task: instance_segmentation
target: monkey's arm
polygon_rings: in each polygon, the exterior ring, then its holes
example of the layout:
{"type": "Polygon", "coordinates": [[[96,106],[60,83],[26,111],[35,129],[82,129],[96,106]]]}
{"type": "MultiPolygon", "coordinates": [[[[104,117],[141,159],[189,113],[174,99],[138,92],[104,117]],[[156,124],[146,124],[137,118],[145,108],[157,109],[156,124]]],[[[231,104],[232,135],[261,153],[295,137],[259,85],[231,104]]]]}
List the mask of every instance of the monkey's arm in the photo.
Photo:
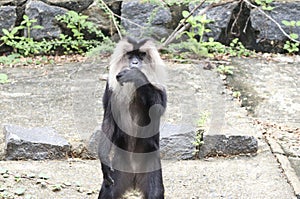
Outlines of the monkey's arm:
{"type": "Polygon", "coordinates": [[[117,81],[123,86],[123,84],[129,82],[133,82],[136,88],[138,88],[146,84],[148,84],[150,83],[145,74],[139,69],[135,67],[133,68],[127,68],[118,73],[116,77],[117,81]]]}
{"type": "Polygon", "coordinates": [[[103,176],[104,181],[107,186],[111,185],[115,182],[114,181],[111,176],[111,173],[114,171],[111,167],[111,161],[109,156],[111,151],[111,148],[113,140],[113,136],[115,128],[115,125],[111,112],[110,100],[112,92],[109,89],[109,87],[107,83],[103,98],[103,102],[104,114],[102,126],[102,132],[100,138],[98,150],[98,156],[101,162],[101,165],[103,176]]]}
{"type": "Polygon", "coordinates": [[[160,110],[160,114],[162,115],[166,107],[166,103],[167,99],[165,90],[157,87],[150,83],[150,82],[146,76],[142,71],[137,68],[133,68],[129,69],[126,69],[120,72],[116,77],[118,82],[122,85],[127,82],[133,82],[137,90],[136,91],[138,96],[142,101],[143,104],[149,107],[153,106],[153,105],[157,104],[161,105],[163,109],[160,110]]]}

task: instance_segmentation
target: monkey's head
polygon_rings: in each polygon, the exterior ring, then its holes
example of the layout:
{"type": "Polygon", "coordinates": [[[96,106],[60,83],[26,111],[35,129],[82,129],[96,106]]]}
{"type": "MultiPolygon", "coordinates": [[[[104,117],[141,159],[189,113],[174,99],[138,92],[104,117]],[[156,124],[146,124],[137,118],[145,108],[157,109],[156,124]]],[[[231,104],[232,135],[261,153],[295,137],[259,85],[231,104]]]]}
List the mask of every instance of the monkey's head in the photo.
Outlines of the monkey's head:
{"type": "Polygon", "coordinates": [[[116,89],[119,85],[116,79],[116,75],[123,70],[127,69],[136,68],[140,69],[144,73],[151,83],[163,85],[166,78],[165,71],[165,66],[153,41],[150,39],[143,39],[138,41],[130,37],[126,37],[119,42],[116,47],[112,56],[111,56],[109,76],[109,85],[112,90],[116,89]]]}

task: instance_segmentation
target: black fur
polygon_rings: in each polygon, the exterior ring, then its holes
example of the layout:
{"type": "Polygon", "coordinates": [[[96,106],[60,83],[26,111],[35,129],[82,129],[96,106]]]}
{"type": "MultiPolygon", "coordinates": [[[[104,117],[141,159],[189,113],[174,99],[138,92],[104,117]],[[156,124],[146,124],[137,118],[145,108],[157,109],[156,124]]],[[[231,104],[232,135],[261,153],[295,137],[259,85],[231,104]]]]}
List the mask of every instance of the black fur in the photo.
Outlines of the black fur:
{"type": "MultiPolygon", "coordinates": [[[[113,116],[112,111],[112,97],[114,94],[107,83],[103,98],[104,116],[102,126],[103,133],[106,137],[101,139],[99,147],[99,157],[101,162],[103,177],[103,182],[98,199],[116,199],[121,197],[128,189],[137,189],[141,191],[145,199],[164,199],[164,190],[162,176],[162,172],[160,168],[159,143],[159,131],[160,119],[166,107],[167,98],[165,90],[161,90],[150,83],[144,73],[138,68],[124,69],[116,77],[121,86],[122,85],[132,81],[136,89],[129,107],[130,115],[134,118],[138,118],[137,124],[143,127],[152,124],[152,127],[138,130],[137,134],[152,135],[149,137],[136,137],[129,135],[121,130],[113,116]],[[130,155],[130,153],[122,154],[117,151],[110,162],[109,154],[112,148],[112,143],[116,147],[125,151],[144,154],[145,153],[158,152],[150,158],[134,160],[130,155]],[[136,164],[140,168],[148,168],[150,164],[159,165],[159,168],[148,172],[122,171],[117,169],[114,164],[121,160],[124,167],[133,168],[136,164]],[[149,110],[154,105],[160,105],[153,111],[149,116],[149,110]]],[[[135,43],[132,41],[138,48],[146,42],[135,43]]],[[[121,108],[122,104],[119,104],[120,107],[113,108],[121,108]]]]}

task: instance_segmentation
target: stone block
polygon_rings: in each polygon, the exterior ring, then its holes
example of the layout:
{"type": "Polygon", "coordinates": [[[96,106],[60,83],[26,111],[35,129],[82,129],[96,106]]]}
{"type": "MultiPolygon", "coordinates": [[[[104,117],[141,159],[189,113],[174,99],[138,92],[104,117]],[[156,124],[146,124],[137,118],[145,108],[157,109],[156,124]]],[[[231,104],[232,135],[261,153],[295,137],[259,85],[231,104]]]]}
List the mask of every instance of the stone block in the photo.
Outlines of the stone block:
{"type": "MultiPolygon", "coordinates": [[[[195,128],[189,125],[181,125],[165,124],[161,126],[160,139],[160,153],[162,159],[175,159],[179,160],[186,159],[192,159],[195,154],[195,147],[193,143],[195,142],[195,128]]],[[[98,144],[100,140],[101,132],[101,128],[99,127],[95,129],[95,130],[90,139],[88,146],[89,153],[96,157],[97,156],[98,144]]]]}
{"type": "Polygon", "coordinates": [[[184,124],[180,124],[176,125],[172,124],[164,124],[161,130],[160,139],[160,151],[162,159],[174,159],[181,160],[190,159],[194,158],[195,152],[196,151],[194,143],[195,141],[195,134],[196,130],[194,126],[184,124]]]}
{"type": "Polygon", "coordinates": [[[211,135],[208,133],[209,134],[204,134],[203,139],[203,145],[201,145],[199,153],[199,158],[201,158],[213,156],[221,156],[238,155],[243,154],[256,153],[258,149],[258,143],[257,139],[253,136],[247,135],[233,135],[219,134],[215,134],[211,135]]]}
{"type": "Polygon", "coordinates": [[[36,128],[26,128],[14,125],[4,125],[5,143],[5,158],[8,160],[23,160],[30,159],[34,160],[55,159],[60,159],[65,158],[70,150],[70,144],[63,138],[52,128],[48,127],[36,128]]]}

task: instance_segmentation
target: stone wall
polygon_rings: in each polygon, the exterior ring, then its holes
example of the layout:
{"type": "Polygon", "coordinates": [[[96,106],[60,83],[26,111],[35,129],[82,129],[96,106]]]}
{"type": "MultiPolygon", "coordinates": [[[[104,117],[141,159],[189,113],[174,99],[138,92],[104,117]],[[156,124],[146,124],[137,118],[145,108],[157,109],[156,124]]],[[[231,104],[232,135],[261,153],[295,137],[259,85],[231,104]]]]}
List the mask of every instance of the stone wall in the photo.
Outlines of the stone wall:
{"type": "MultiPolygon", "coordinates": [[[[212,8],[206,12],[208,18],[215,21],[207,25],[212,30],[204,36],[207,37],[212,37],[216,40],[228,45],[232,39],[238,37],[247,48],[267,52],[283,52],[282,47],[287,38],[280,30],[277,25],[260,12],[258,9],[251,7],[242,1],[240,2],[236,1],[223,4],[212,8]]],[[[11,30],[14,27],[20,25],[24,14],[28,15],[31,19],[37,19],[39,25],[44,26],[44,29],[36,30],[32,31],[32,37],[37,40],[45,39],[52,39],[57,37],[65,30],[55,21],[55,16],[64,14],[69,10],[73,10],[89,16],[89,20],[93,21],[105,34],[111,36],[115,34],[116,30],[110,18],[97,4],[97,0],[0,0],[0,37],[3,33],[2,28],[11,30]]],[[[115,13],[121,15],[121,19],[118,19],[128,34],[137,37],[149,36],[159,40],[168,37],[177,25],[181,18],[181,14],[182,10],[187,9],[191,10],[194,5],[188,5],[164,7],[157,5],[145,3],[141,3],[137,1],[126,1],[107,0],[105,1],[115,13]]],[[[282,24],[282,20],[300,20],[300,2],[275,2],[270,5],[275,8],[271,11],[264,11],[270,16],[277,21],[288,34],[293,33],[300,35],[300,26],[292,27],[288,27],[282,24]]],[[[2,45],[0,52],[4,49],[2,45]]]]}

